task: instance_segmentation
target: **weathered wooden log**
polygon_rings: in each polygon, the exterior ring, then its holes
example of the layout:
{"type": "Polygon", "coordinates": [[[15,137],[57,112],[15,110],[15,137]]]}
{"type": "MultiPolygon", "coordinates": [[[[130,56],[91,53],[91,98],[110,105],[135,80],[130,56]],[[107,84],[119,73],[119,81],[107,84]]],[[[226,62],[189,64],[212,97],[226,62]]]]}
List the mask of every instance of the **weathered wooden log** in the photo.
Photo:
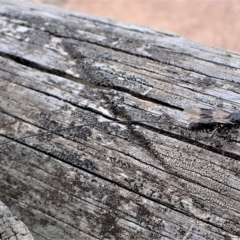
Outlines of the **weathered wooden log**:
{"type": "Polygon", "coordinates": [[[33,240],[33,237],[26,226],[25,226],[23,222],[19,221],[19,219],[13,216],[11,212],[4,203],[0,201],[0,239],[3,240],[10,240],[8,239],[15,240],[33,240]]]}
{"type": "Polygon", "coordinates": [[[0,79],[0,143],[9,142],[0,145],[0,197],[9,207],[13,214],[19,217],[28,227],[36,239],[201,239],[240,239],[240,163],[239,136],[234,133],[226,143],[221,136],[215,136],[202,152],[198,153],[209,135],[205,133],[190,132],[187,128],[188,121],[182,110],[190,106],[225,110],[232,112],[239,109],[240,99],[240,58],[238,54],[193,43],[179,36],[65,11],[54,7],[0,0],[0,79]],[[128,124],[124,123],[101,123],[101,121],[135,120],[154,121],[128,124]],[[45,131],[56,133],[20,138],[45,131]],[[69,129],[82,124],[89,126],[69,129]],[[56,131],[63,128],[68,128],[63,131],[56,131]]]}

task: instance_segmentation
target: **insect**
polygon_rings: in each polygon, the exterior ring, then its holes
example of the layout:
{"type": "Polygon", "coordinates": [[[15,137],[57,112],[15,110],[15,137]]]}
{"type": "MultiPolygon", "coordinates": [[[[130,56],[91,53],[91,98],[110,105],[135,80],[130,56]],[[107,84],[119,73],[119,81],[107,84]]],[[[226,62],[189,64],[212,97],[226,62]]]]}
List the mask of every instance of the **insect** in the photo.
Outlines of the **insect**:
{"type": "Polygon", "coordinates": [[[197,108],[191,107],[193,108],[188,108],[184,109],[184,111],[189,117],[190,122],[188,126],[188,129],[193,131],[212,132],[212,134],[199,152],[201,151],[217,132],[221,134],[225,133],[226,134],[227,132],[227,139],[230,135],[233,128],[234,129],[239,128],[240,124],[240,112],[237,112],[231,113],[221,110],[215,110],[209,109],[197,108]]]}

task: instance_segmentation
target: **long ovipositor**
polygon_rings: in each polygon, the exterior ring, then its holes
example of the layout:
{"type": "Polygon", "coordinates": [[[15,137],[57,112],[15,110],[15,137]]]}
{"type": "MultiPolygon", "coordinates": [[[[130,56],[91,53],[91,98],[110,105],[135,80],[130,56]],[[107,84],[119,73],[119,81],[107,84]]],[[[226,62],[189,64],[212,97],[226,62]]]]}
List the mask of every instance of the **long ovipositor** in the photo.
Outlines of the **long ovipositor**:
{"type": "MultiPolygon", "coordinates": [[[[91,123],[83,124],[80,125],[67,127],[59,129],[52,131],[44,131],[40,133],[33,134],[20,137],[16,139],[15,139],[16,141],[21,140],[32,137],[44,135],[47,136],[47,135],[56,134],[62,131],[64,131],[74,129],[79,129],[84,127],[95,126],[101,124],[121,123],[127,124],[142,123],[153,123],[162,124],[166,124],[165,122],[163,123],[157,121],[141,120],[117,120],[113,121],[108,121],[91,123]]],[[[0,142],[0,145],[3,145],[14,141],[14,140],[7,140],[9,141],[0,142]]]]}

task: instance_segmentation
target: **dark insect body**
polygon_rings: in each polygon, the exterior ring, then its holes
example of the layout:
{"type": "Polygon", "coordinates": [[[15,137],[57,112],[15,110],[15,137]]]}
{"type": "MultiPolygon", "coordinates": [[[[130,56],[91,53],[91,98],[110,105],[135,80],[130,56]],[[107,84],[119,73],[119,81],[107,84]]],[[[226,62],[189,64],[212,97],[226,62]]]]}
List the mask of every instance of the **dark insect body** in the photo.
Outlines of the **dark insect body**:
{"type": "Polygon", "coordinates": [[[195,107],[191,108],[187,108],[183,111],[188,115],[190,122],[188,126],[188,129],[194,131],[209,132],[213,132],[212,134],[205,144],[204,147],[209,141],[217,132],[222,135],[227,135],[226,137],[230,136],[232,130],[240,127],[240,112],[237,112],[231,113],[221,110],[217,110],[198,108],[193,108],[195,107]]]}
{"type": "Polygon", "coordinates": [[[187,108],[183,111],[189,116],[190,122],[188,128],[193,131],[195,131],[214,130],[217,126],[220,130],[220,128],[227,128],[231,129],[232,128],[239,127],[240,123],[240,112],[231,113],[224,111],[220,110],[216,110],[216,111],[210,109],[194,108],[187,108]]]}

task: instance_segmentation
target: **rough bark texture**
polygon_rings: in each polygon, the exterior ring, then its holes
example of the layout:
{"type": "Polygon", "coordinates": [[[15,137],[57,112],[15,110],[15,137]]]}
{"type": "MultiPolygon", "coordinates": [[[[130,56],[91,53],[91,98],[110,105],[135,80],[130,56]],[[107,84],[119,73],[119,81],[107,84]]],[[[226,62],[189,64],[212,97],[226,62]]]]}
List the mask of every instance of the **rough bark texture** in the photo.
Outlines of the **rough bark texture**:
{"type": "Polygon", "coordinates": [[[19,221],[17,217],[13,217],[10,211],[4,203],[0,201],[0,239],[3,240],[33,240],[33,237],[27,228],[23,223],[24,222],[19,221]]]}
{"type": "Polygon", "coordinates": [[[210,135],[192,133],[187,130],[187,119],[181,110],[190,106],[237,111],[240,103],[240,55],[222,50],[211,48],[190,42],[178,36],[138,27],[68,12],[52,7],[0,0],[0,142],[12,141],[0,146],[0,199],[9,206],[10,210],[26,224],[36,239],[106,239],[226,239],[240,239],[240,155],[238,134],[232,134],[231,139],[225,143],[223,138],[216,136],[201,153],[197,152],[210,135]],[[21,139],[19,137],[47,131],[51,131],[87,123],[88,126],[60,131],[56,134],[42,135],[21,139]],[[122,123],[98,124],[92,123],[127,119],[155,121],[159,122],[127,124],[122,123]]]}

